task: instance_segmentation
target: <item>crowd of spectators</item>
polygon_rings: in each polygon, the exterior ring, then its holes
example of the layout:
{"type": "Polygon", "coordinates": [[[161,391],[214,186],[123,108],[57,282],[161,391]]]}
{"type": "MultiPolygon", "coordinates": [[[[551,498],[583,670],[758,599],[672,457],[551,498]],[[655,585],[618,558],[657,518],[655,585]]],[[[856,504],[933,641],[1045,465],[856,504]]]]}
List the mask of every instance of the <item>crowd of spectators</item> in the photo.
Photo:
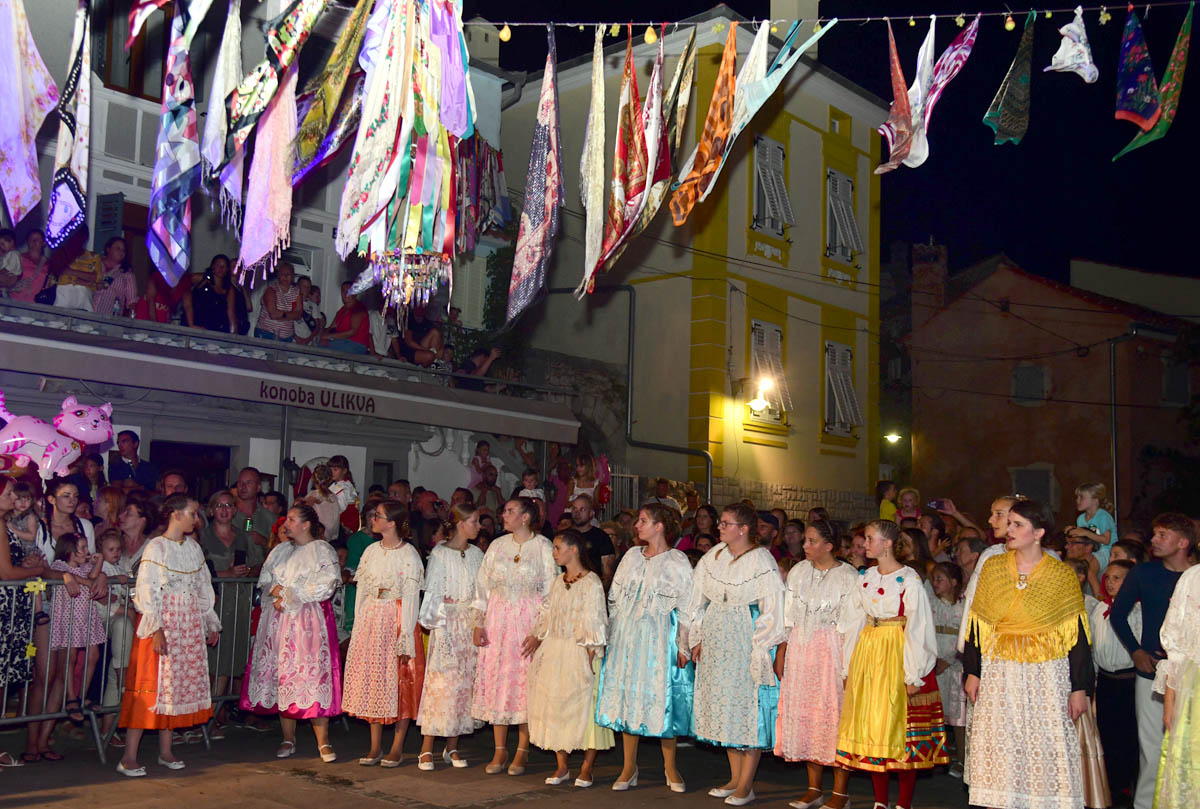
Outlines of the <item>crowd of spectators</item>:
{"type": "Polygon", "coordinates": [[[322,290],[287,261],[279,262],[269,279],[244,284],[233,272],[229,256],[214,255],[207,268],[183,276],[173,287],[153,268],[144,284],[138,284],[123,237],[109,238],[98,254],[86,249],[87,229],[82,226],[52,254],[46,251],[43,231],[31,230],[20,248],[13,230],[0,229],[0,297],[114,317],[122,317],[327,349],[347,354],[394,360],[458,376],[445,378],[448,385],[470,390],[497,392],[499,384],[485,382],[501,352],[490,346],[457,349],[451,337],[465,334],[456,308],[450,308],[442,320],[422,305],[401,313],[372,311],[352,293],[349,280],[340,285],[340,306],[331,320],[322,313],[322,290]]]}

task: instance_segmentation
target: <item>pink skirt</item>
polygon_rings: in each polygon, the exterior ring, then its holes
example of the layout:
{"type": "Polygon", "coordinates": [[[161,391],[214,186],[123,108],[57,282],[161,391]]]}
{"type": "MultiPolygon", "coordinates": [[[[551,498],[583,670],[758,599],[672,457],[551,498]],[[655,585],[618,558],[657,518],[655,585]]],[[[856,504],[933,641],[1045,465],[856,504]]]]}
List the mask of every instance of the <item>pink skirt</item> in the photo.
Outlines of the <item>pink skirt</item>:
{"type": "Polygon", "coordinates": [[[524,724],[527,720],[527,675],[531,659],[521,654],[521,645],[532,629],[542,598],[535,595],[515,601],[493,598],[486,613],[485,628],[489,642],[487,646],[480,646],[470,714],[476,719],[496,725],[524,724]]]}
{"type": "Polygon", "coordinates": [[[341,668],[336,626],[331,600],[318,603],[306,603],[295,614],[281,613],[271,608],[263,611],[242,682],[240,708],[260,714],[278,714],[291,719],[307,719],[337,716],[342,713],[342,689],[341,668]]]}
{"type": "Polygon", "coordinates": [[[420,624],[414,626],[414,655],[405,663],[401,663],[396,653],[396,642],[399,631],[402,602],[371,599],[356,621],[347,655],[343,708],[346,713],[376,724],[391,724],[399,720],[417,718],[425,670],[425,651],[420,624]]]}
{"type": "Polygon", "coordinates": [[[808,761],[828,766],[835,763],[839,724],[843,699],[842,654],[838,633],[832,628],[819,628],[804,641],[800,636],[802,629],[793,629],[789,638],[777,716],[775,754],[789,761],[808,761]]]}

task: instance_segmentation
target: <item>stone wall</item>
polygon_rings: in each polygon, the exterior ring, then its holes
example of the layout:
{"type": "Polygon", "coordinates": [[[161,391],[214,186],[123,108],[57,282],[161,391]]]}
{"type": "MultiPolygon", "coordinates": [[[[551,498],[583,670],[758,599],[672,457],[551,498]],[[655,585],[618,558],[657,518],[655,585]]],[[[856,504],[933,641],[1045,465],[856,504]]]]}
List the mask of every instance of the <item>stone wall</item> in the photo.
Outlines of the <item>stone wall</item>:
{"type": "Polygon", "coordinates": [[[525,354],[525,373],[527,379],[537,379],[540,383],[574,389],[576,395],[571,403],[574,414],[581,422],[581,443],[586,443],[594,455],[606,454],[613,464],[624,464],[626,449],[624,438],[626,402],[626,366],[575,357],[543,350],[531,349],[525,354]]]}
{"type": "Polygon", "coordinates": [[[872,493],[801,487],[789,484],[768,484],[763,482],[728,478],[715,478],[713,484],[713,503],[722,505],[748,498],[759,508],[782,508],[791,517],[804,518],[811,507],[824,506],[832,519],[848,523],[853,523],[878,518],[878,507],[872,493]]]}

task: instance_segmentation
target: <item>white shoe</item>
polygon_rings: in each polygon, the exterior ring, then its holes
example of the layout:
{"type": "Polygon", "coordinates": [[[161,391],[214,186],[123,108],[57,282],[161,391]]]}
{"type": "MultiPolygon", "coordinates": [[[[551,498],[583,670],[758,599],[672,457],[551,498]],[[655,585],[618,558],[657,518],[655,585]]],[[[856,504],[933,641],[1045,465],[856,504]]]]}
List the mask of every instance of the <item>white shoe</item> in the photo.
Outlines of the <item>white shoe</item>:
{"type": "Polygon", "coordinates": [[[432,771],[435,769],[433,759],[433,752],[428,753],[422,752],[418,758],[418,769],[422,771],[432,771]],[[425,755],[430,755],[430,760],[427,761],[423,760],[425,755]]]}
{"type": "Polygon", "coordinates": [[[444,750],[442,758],[444,762],[456,768],[465,768],[469,766],[467,760],[460,758],[453,758],[453,756],[459,752],[456,750],[444,750]]]}
{"type": "Polygon", "coordinates": [[[668,781],[667,784],[669,788],[672,792],[680,793],[684,793],[686,789],[685,782],[672,782],[668,781]]]}
{"type": "Polygon", "coordinates": [[[332,746],[332,745],[327,744],[319,746],[319,755],[323,762],[328,763],[332,763],[336,761],[337,755],[332,746]]]}
{"type": "Polygon", "coordinates": [[[147,774],[145,767],[140,766],[138,767],[127,769],[119,762],[116,767],[116,771],[126,777],[145,777],[147,774]]]}
{"type": "Polygon", "coordinates": [[[621,781],[619,780],[613,783],[612,788],[613,791],[627,791],[629,788],[637,785],[639,772],[636,767],[632,777],[627,781],[621,781]]]}
{"type": "Polygon", "coordinates": [[[378,765],[381,759],[381,756],[375,756],[373,757],[363,757],[358,759],[358,764],[361,766],[373,766],[378,765]]]}
{"type": "Polygon", "coordinates": [[[550,776],[545,779],[545,784],[550,785],[561,785],[571,779],[571,775],[569,771],[561,776],[550,776]]]}
{"type": "Polygon", "coordinates": [[[182,760],[168,761],[159,756],[158,759],[158,764],[172,770],[180,770],[184,769],[186,765],[182,760]]]}
{"type": "MultiPolygon", "coordinates": [[[[849,796],[834,792],[832,793],[834,797],[843,797],[847,798],[847,799],[842,809],[851,809],[851,803],[848,799],[849,796]]],[[[821,806],[821,809],[832,809],[828,804],[821,806]]]]}
{"type": "Polygon", "coordinates": [[[590,780],[585,781],[581,778],[577,778],[574,782],[574,786],[578,788],[590,788],[594,782],[590,780]]]}
{"type": "Polygon", "coordinates": [[[289,741],[283,741],[277,750],[275,756],[280,759],[290,757],[294,755],[296,751],[296,746],[295,742],[289,741]]]}
{"type": "Polygon", "coordinates": [[[733,789],[717,788],[712,788],[707,793],[709,796],[717,798],[725,798],[731,796],[734,791],[733,789]]]}
{"type": "Polygon", "coordinates": [[[744,806],[754,801],[756,796],[752,789],[745,797],[737,797],[731,794],[724,799],[725,804],[733,806],[744,806]]]}
{"type": "Polygon", "coordinates": [[[806,802],[807,801],[798,800],[789,802],[788,805],[792,809],[816,809],[822,805],[823,799],[823,794],[814,800],[806,802]]]}
{"type": "Polygon", "coordinates": [[[873,809],[889,809],[888,804],[878,802],[874,802],[873,809]]]}

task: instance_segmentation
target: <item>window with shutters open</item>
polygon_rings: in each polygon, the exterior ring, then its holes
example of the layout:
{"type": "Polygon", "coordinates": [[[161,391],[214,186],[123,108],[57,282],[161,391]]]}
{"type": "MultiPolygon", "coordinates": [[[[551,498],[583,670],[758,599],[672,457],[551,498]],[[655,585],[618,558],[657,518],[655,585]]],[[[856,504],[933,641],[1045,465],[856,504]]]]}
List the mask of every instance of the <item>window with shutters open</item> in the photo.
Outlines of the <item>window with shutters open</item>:
{"type": "Polygon", "coordinates": [[[785,228],[795,224],[794,216],[788,193],[786,178],[786,152],[782,144],[769,138],[757,136],[754,143],[754,188],[753,193],[752,230],[776,238],[784,238],[785,228]]]}
{"type": "Polygon", "coordinates": [[[865,425],[865,419],[859,403],[854,383],[853,348],[848,345],[828,341],[824,343],[825,351],[825,417],[824,432],[835,435],[848,436],[853,435],[853,427],[865,425]]]}
{"type": "Polygon", "coordinates": [[[749,394],[757,394],[762,380],[769,380],[770,384],[762,392],[769,406],[757,414],[748,408],[750,422],[759,424],[782,425],[786,423],[786,413],[792,409],[792,402],[784,369],[783,338],[783,329],[780,325],[758,320],[751,320],[751,360],[749,394]]]}
{"type": "Polygon", "coordinates": [[[832,169],[827,169],[826,190],[827,209],[826,214],[826,256],[848,264],[853,263],[855,253],[862,253],[864,249],[862,237],[855,212],[854,193],[854,181],[845,173],[832,169]]]}

